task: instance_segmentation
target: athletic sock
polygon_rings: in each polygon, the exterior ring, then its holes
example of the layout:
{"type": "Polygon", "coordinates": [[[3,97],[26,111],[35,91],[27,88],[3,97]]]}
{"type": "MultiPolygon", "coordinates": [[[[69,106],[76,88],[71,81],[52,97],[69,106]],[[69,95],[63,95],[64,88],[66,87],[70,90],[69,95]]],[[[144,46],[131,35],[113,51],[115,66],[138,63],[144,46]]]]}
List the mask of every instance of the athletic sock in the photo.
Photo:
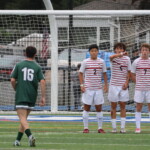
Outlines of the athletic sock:
{"type": "Polygon", "coordinates": [[[101,112],[97,112],[97,119],[98,125],[98,129],[102,129],[103,119],[103,113],[101,112]]]}
{"type": "Polygon", "coordinates": [[[28,137],[31,135],[32,135],[30,129],[26,129],[25,132],[28,137]]]}
{"type": "Polygon", "coordinates": [[[89,112],[84,110],[83,113],[83,119],[84,129],[88,129],[88,124],[89,112]]]}
{"type": "Polygon", "coordinates": [[[116,129],[116,119],[112,119],[112,128],[115,129],[116,129]]]}
{"type": "Polygon", "coordinates": [[[121,121],[121,128],[125,128],[126,118],[123,118],[122,116],[121,121]]]}
{"type": "Polygon", "coordinates": [[[18,132],[16,140],[20,141],[23,135],[23,133],[22,132],[18,132]]]}
{"type": "Polygon", "coordinates": [[[136,112],[135,115],[136,127],[136,128],[140,128],[141,116],[141,112],[136,112]]]}

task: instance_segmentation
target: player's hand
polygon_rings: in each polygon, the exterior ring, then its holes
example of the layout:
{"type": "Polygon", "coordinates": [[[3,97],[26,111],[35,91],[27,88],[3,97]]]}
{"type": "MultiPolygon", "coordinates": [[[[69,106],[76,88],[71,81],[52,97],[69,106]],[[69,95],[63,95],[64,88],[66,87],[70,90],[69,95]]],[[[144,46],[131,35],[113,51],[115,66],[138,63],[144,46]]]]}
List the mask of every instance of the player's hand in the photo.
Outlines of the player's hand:
{"type": "Polygon", "coordinates": [[[44,106],[45,104],[45,98],[41,98],[41,100],[39,104],[40,106],[44,106]]]}
{"type": "Polygon", "coordinates": [[[107,93],[108,91],[108,85],[104,85],[103,91],[105,92],[103,93],[107,93]]]}
{"type": "Polygon", "coordinates": [[[119,57],[126,56],[128,56],[128,52],[121,52],[120,54],[119,52],[119,57]]]}
{"type": "Polygon", "coordinates": [[[126,90],[128,88],[128,84],[126,83],[124,83],[122,87],[123,90],[126,90]]]}
{"type": "Polygon", "coordinates": [[[85,87],[83,86],[80,87],[82,93],[86,92],[85,91],[85,87]]]}
{"type": "Polygon", "coordinates": [[[128,52],[123,52],[124,57],[125,56],[128,56],[128,52]]]}

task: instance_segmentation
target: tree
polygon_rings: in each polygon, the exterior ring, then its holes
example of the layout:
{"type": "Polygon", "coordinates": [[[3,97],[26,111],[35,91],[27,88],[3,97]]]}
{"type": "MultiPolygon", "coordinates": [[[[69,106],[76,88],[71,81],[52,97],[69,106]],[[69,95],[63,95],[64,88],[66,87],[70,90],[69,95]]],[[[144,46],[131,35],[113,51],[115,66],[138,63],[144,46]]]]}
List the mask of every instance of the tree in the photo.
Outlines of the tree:
{"type": "MultiPolygon", "coordinates": [[[[150,8],[150,1],[146,0],[140,0],[140,3],[139,8],[140,9],[145,9],[149,10],[150,8]]],[[[132,0],[132,4],[133,4],[138,1],[139,1],[139,0],[132,0]]]]}

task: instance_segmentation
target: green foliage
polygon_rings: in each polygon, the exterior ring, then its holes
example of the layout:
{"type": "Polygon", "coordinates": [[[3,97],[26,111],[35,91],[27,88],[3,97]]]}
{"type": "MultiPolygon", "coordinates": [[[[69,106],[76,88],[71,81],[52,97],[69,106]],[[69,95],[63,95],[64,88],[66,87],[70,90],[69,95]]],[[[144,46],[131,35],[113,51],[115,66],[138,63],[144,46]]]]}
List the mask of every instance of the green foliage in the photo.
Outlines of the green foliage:
{"type": "MultiPolygon", "coordinates": [[[[1,0],[0,10],[1,9],[17,9],[22,10],[24,9],[29,10],[27,9],[32,10],[36,10],[45,9],[45,7],[43,1],[44,0],[1,0]]],[[[69,3],[71,0],[57,0],[51,0],[52,4],[54,8],[54,9],[59,10],[65,10],[69,9],[69,3]]],[[[73,0],[71,1],[73,1],[73,7],[75,7],[86,3],[90,1],[93,1],[91,0],[73,0]]]]}
{"type": "Polygon", "coordinates": [[[42,0],[1,0],[1,4],[0,8],[3,9],[24,9],[28,10],[27,9],[31,10],[35,10],[44,9],[45,8],[42,0]]]}
{"type": "MultiPolygon", "coordinates": [[[[0,9],[17,9],[36,10],[45,9],[45,7],[43,1],[44,0],[1,0],[0,9]]],[[[72,1],[73,3],[73,7],[74,7],[85,4],[91,1],[95,1],[93,0],[51,0],[53,6],[55,10],[65,10],[69,9],[69,2],[72,1]]],[[[147,0],[131,0],[131,5],[137,2],[138,1],[140,1],[139,9],[150,9],[150,2],[147,0]]],[[[115,1],[117,0],[113,0],[115,1]]]]}

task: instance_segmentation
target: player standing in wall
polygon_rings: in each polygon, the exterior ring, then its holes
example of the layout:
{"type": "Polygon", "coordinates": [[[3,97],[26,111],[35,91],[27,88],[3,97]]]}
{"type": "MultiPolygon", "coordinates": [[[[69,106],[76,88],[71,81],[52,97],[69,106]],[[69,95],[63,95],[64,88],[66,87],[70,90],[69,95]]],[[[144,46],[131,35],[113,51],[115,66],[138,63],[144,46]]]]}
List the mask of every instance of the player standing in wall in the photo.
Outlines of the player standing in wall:
{"type": "Polygon", "coordinates": [[[117,132],[116,123],[116,113],[117,103],[119,103],[120,107],[121,126],[121,128],[120,133],[124,133],[126,132],[125,128],[126,116],[126,102],[129,101],[129,96],[128,87],[130,75],[131,65],[130,59],[127,55],[126,48],[125,44],[121,43],[116,43],[114,46],[114,50],[115,54],[111,56],[110,55],[111,67],[111,77],[110,84],[109,88],[108,99],[111,103],[111,110],[112,128],[113,128],[112,133],[116,133],[117,132]]]}
{"type": "Polygon", "coordinates": [[[82,101],[84,105],[83,116],[83,120],[84,128],[83,133],[89,133],[88,124],[89,113],[91,105],[95,105],[96,110],[97,114],[98,128],[98,133],[105,133],[105,132],[102,128],[103,116],[102,109],[102,105],[104,102],[103,92],[102,87],[102,80],[101,82],[102,75],[103,73],[104,79],[104,92],[107,92],[108,89],[107,82],[106,66],[104,60],[100,58],[98,58],[98,51],[99,53],[98,46],[95,44],[94,44],[89,47],[90,57],[90,58],[84,60],[81,65],[79,72],[79,76],[81,91],[83,92],[82,97],[82,101]]]}
{"type": "Polygon", "coordinates": [[[149,115],[150,117],[150,60],[149,56],[150,52],[150,45],[148,44],[142,44],[140,49],[141,57],[138,58],[134,60],[134,62],[132,64],[132,71],[131,69],[132,75],[132,80],[136,83],[135,90],[134,100],[136,103],[136,114],[135,112],[136,128],[135,133],[139,133],[141,132],[141,128],[140,124],[141,120],[141,113],[144,100],[146,100],[148,104],[149,115]]]}
{"type": "Polygon", "coordinates": [[[37,97],[38,83],[40,81],[41,91],[42,98],[41,96],[40,106],[44,106],[45,104],[45,81],[41,68],[34,60],[36,54],[36,50],[37,51],[35,47],[30,46],[26,48],[26,56],[27,58],[23,61],[17,64],[16,65],[13,70],[11,76],[11,82],[12,86],[16,92],[15,99],[15,107],[20,121],[20,125],[18,134],[16,139],[14,143],[14,146],[20,146],[20,141],[22,137],[24,132],[28,136],[29,142],[29,146],[35,146],[35,139],[31,133],[31,131],[29,128],[28,121],[27,123],[27,118],[31,111],[34,107],[36,102],[37,97]]]}

